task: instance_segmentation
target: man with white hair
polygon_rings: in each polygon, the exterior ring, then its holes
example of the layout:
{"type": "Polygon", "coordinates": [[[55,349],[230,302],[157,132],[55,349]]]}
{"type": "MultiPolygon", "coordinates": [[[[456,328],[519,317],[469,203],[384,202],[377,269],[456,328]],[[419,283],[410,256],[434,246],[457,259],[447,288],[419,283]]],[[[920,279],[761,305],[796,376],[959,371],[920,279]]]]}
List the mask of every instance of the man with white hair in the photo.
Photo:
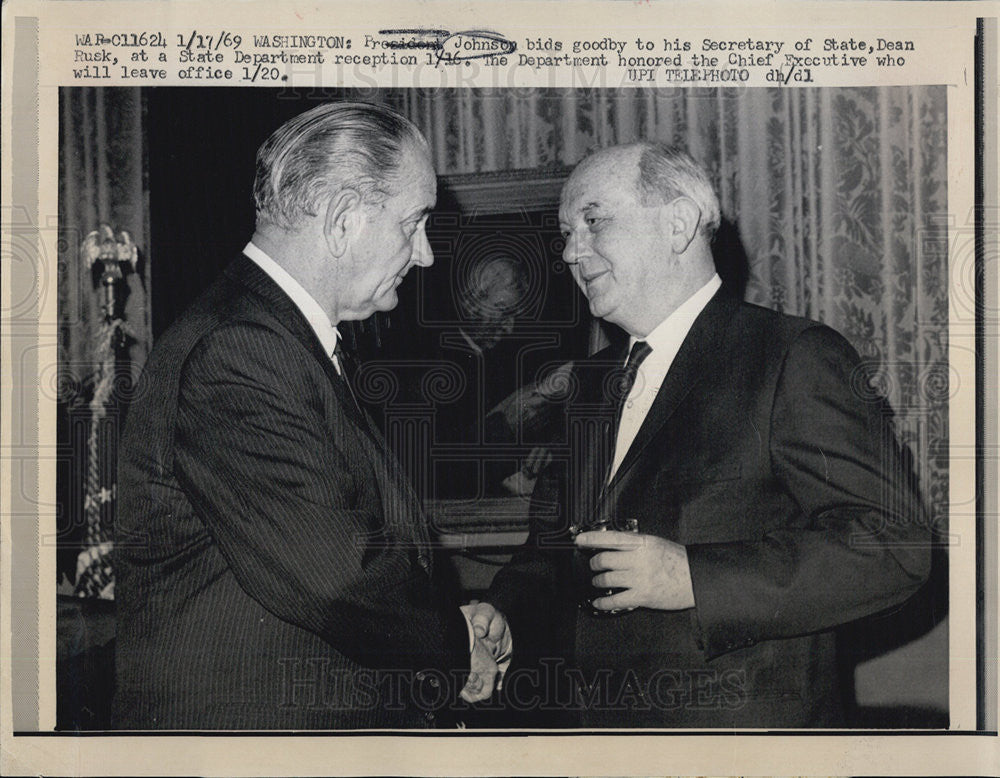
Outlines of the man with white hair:
{"type": "Polygon", "coordinates": [[[559,217],[566,243],[563,255],[594,314],[629,334],[628,353],[606,350],[576,368],[572,383],[576,397],[566,406],[563,441],[536,485],[529,541],[494,581],[488,600],[507,614],[520,643],[551,669],[565,658],[570,691],[541,683],[531,692],[514,670],[504,685],[511,703],[539,710],[573,707],[586,727],[807,727],[844,725],[842,692],[835,648],[837,627],[904,602],[929,574],[929,538],[915,486],[888,423],[887,410],[860,381],[859,357],[841,336],[823,325],[744,303],[725,289],[715,271],[711,243],[720,221],[719,203],[706,175],[686,153],[651,142],[601,149],[580,163],[563,188],[559,217]]]}
{"type": "Polygon", "coordinates": [[[131,729],[280,729],[432,726],[446,721],[459,696],[472,703],[489,697],[497,677],[497,660],[510,644],[505,623],[488,606],[466,607],[466,617],[433,576],[429,529],[411,487],[353,393],[351,358],[341,344],[337,324],[394,308],[397,287],[411,267],[432,265],[433,257],[423,228],[436,199],[436,180],[426,141],[408,120],[385,108],[359,103],[331,103],[307,111],[281,126],[258,151],[255,187],[257,229],[242,254],[156,344],[129,415],[121,451],[121,499],[116,530],[118,626],[114,715],[116,726],[131,729]]]}

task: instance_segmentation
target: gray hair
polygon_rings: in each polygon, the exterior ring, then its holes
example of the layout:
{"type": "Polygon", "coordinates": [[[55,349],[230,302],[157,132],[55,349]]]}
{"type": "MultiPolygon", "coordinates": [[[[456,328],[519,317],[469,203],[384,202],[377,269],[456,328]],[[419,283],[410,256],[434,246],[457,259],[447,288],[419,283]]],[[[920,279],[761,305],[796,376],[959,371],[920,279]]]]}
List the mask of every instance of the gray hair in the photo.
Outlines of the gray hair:
{"type": "Polygon", "coordinates": [[[353,102],[336,102],[318,106],[291,119],[276,130],[257,151],[254,197],[258,225],[273,225],[286,230],[292,229],[305,216],[316,216],[320,211],[325,199],[341,189],[349,187],[357,191],[365,201],[377,203],[394,193],[398,182],[398,169],[404,149],[412,145],[426,148],[426,141],[415,125],[403,116],[383,106],[353,102]]]}
{"type": "Polygon", "coordinates": [[[701,211],[701,222],[700,229],[705,237],[711,241],[719,227],[721,218],[719,201],[714,188],[702,167],[685,151],[680,148],[652,142],[644,142],[636,144],[640,150],[638,188],[641,199],[645,205],[658,200],[665,203],[683,195],[694,201],[701,211]]]}

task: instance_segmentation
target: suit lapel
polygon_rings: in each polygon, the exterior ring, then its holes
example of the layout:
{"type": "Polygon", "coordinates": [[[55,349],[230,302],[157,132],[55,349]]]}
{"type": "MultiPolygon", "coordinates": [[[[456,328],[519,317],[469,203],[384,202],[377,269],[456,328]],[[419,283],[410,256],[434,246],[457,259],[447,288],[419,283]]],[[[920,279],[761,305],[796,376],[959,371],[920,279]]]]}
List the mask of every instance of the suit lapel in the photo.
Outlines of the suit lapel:
{"type": "Polygon", "coordinates": [[[226,268],[225,274],[232,280],[248,289],[262,300],[264,310],[276,319],[313,354],[326,374],[346,413],[356,425],[370,434],[370,428],[367,420],[357,407],[343,379],[337,372],[331,359],[301,311],[275,281],[254,262],[244,255],[226,268]]]}
{"type": "Polygon", "coordinates": [[[668,421],[683,400],[704,377],[718,358],[734,313],[740,302],[726,291],[720,290],[709,302],[696,320],[683,342],[643,423],[619,467],[604,493],[601,502],[613,501],[629,479],[630,472],[646,448],[668,421]]]}
{"type": "Polygon", "coordinates": [[[339,374],[315,333],[303,314],[276,282],[254,262],[244,255],[228,266],[225,272],[231,281],[246,288],[260,299],[263,309],[282,324],[289,333],[307,347],[320,364],[340,402],[345,414],[370,440],[385,472],[385,482],[382,486],[391,490],[394,494],[382,494],[385,505],[406,506],[413,518],[409,524],[416,537],[412,539],[423,545],[428,542],[428,532],[419,501],[395,456],[389,448],[377,427],[363,410],[359,409],[344,380],[339,374]]]}

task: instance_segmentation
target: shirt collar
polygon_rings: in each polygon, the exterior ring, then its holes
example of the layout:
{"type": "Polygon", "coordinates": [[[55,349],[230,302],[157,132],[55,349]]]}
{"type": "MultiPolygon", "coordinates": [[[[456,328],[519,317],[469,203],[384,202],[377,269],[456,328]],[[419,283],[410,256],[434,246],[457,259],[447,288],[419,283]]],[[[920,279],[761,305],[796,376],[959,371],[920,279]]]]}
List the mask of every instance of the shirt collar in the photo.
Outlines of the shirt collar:
{"type": "MultiPolygon", "coordinates": [[[[676,352],[693,325],[698,316],[722,285],[721,277],[716,272],[707,283],[693,294],[643,339],[651,346],[653,355],[676,352]]],[[[630,336],[629,349],[640,339],[630,336]]]]}
{"type": "Polygon", "coordinates": [[[327,354],[332,356],[340,336],[339,331],[313,297],[282,267],[251,241],[243,248],[243,253],[263,270],[288,296],[303,315],[316,335],[327,354]]]}

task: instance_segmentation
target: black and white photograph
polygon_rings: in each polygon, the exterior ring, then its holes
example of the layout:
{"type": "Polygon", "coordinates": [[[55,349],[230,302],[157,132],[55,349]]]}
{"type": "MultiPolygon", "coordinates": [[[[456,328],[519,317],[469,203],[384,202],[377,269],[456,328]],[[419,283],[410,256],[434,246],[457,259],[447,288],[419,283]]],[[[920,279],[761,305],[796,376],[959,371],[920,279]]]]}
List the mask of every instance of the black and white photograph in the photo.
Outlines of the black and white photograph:
{"type": "Polygon", "coordinates": [[[948,557],[949,432],[947,90],[939,86],[798,89],[289,89],[64,87],[59,93],[59,443],[57,728],[62,730],[671,729],[945,729],[949,728],[948,557]]]}
{"type": "Polygon", "coordinates": [[[0,138],[0,773],[7,775],[991,775],[1000,763],[997,690],[1000,299],[996,0],[806,0],[737,4],[714,0],[478,0],[192,3],[181,0],[8,0],[3,9],[0,138]]]}

